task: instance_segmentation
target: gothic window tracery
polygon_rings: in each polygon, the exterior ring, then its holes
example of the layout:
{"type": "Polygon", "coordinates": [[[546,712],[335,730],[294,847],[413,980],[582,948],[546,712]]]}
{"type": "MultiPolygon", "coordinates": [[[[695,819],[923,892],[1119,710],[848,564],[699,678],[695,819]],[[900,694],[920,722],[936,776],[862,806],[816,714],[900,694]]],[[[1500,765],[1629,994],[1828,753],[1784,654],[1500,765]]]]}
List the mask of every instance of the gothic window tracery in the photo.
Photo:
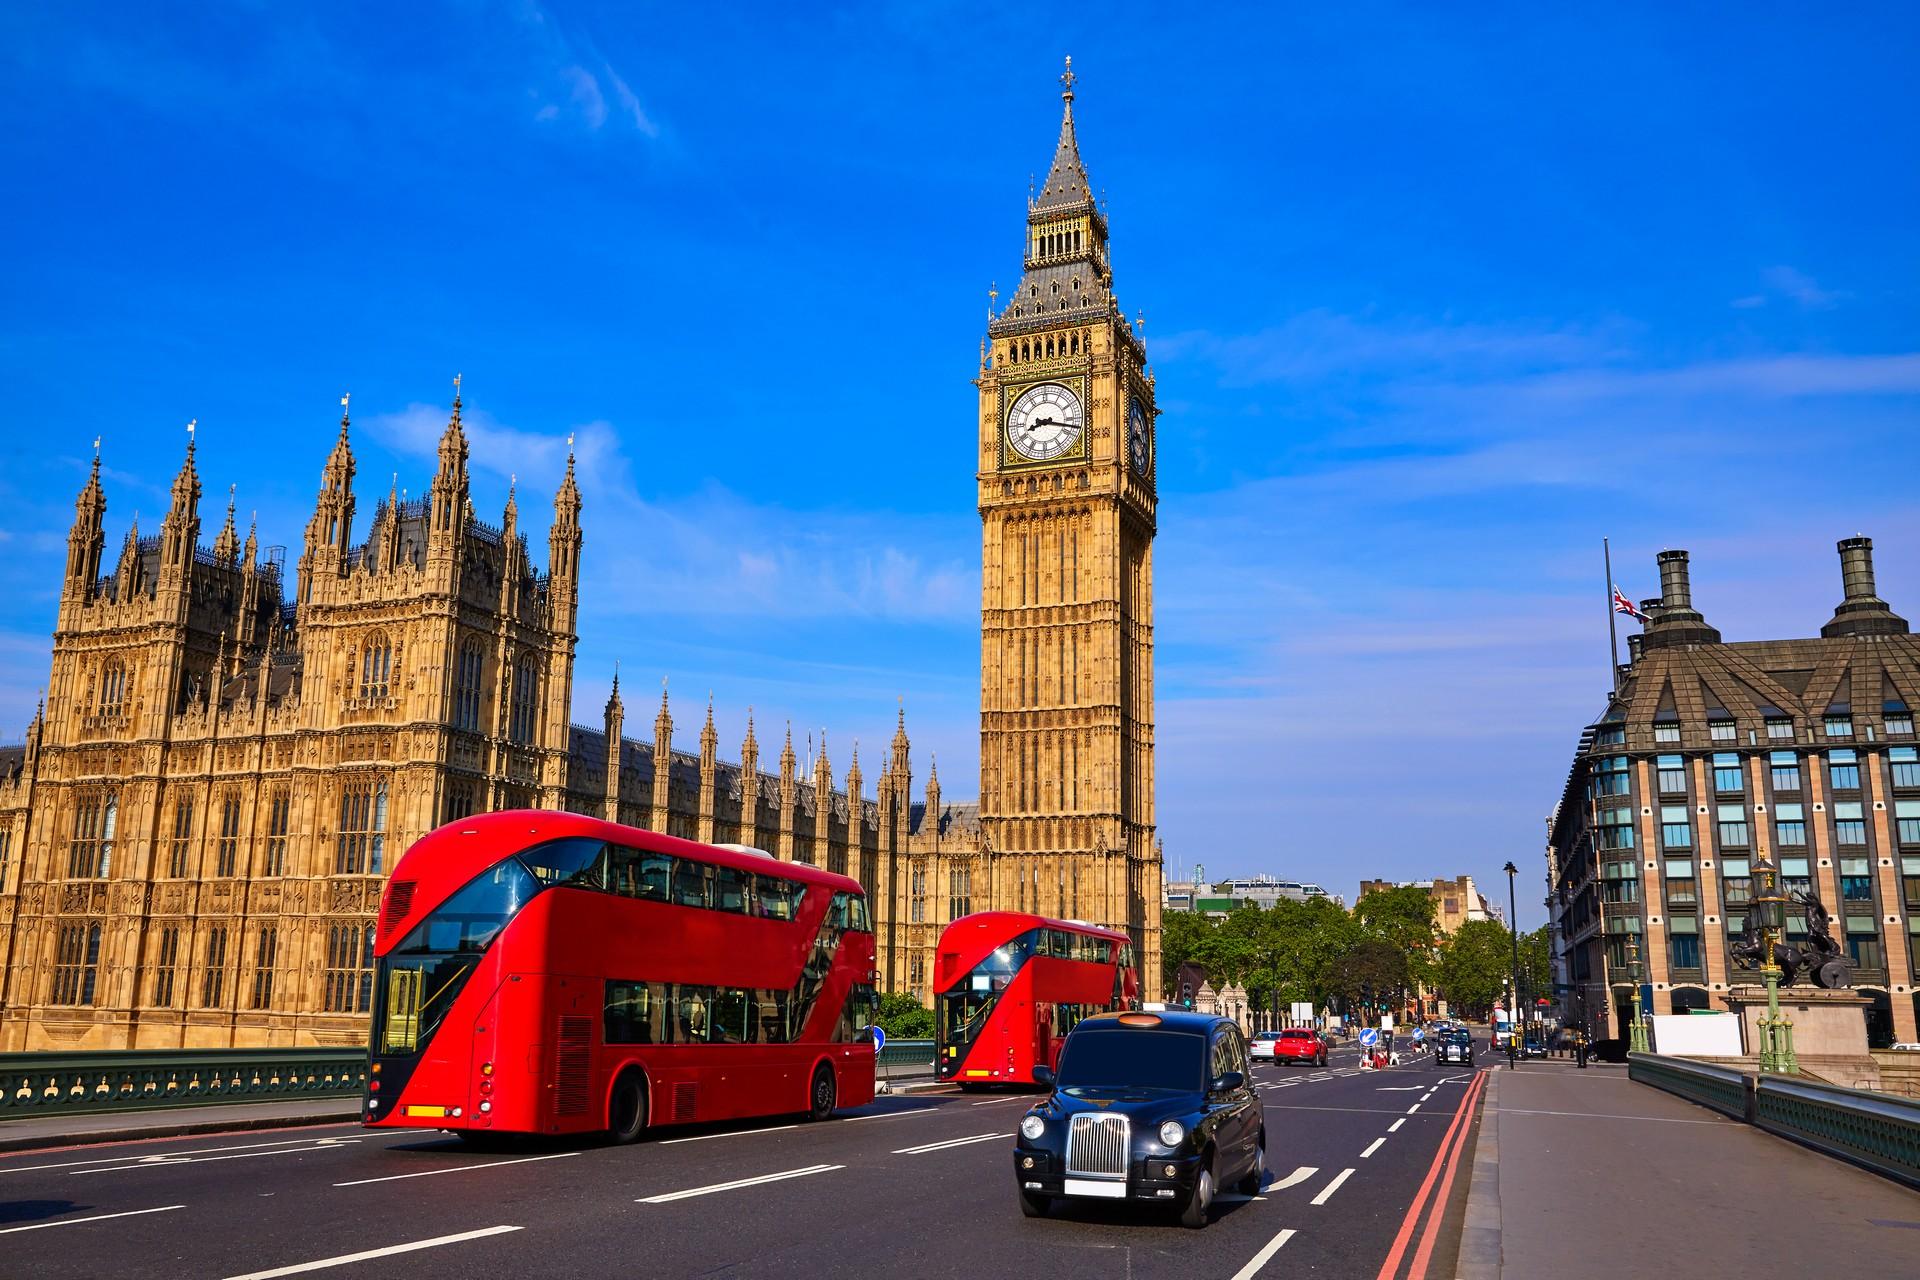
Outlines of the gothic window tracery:
{"type": "Polygon", "coordinates": [[[330,1013],[364,1013],[370,1011],[373,971],[374,926],[355,922],[337,922],[328,929],[323,989],[323,1010],[330,1013]]]}
{"type": "Polygon", "coordinates": [[[219,877],[231,877],[236,874],[241,820],[241,802],[238,793],[230,792],[222,798],[219,838],[217,842],[215,875],[219,877]]]}
{"type": "Polygon", "coordinates": [[[358,697],[363,700],[383,700],[390,696],[392,648],[384,634],[376,633],[365,641],[360,651],[358,697]]]}
{"type": "Polygon", "coordinates": [[[193,824],[194,806],[191,795],[183,793],[176,799],[168,866],[168,876],[175,878],[187,877],[193,824]]]}
{"type": "Polygon", "coordinates": [[[532,743],[537,695],[537,670],[532,657],[522,657],[516,665],[513,684],[510,735],[514,742],[525,744],[532,743]]]}
{"type": "Polygon", "coordinates": [[[105,878],[110,874],[117,821],[117,798],[111,794],[91,793],[81,795],[77,801],[69,852],[68,879],[105,878]]]}
{"type": "Polygon", "coordinates": [[[90,1006],[94,1004],[102,928],[97,924],[76,923],[62,924],[58,936],[50,1004],[66,1006],[90,1006]]]}
{"type": "Polygon", "coordinates": [[[342,789],[336,845],[335,874],[378,874],[382,871],[387,815],[388,785],[384,778],[362,778],[346,783],[342,789]]]}
{"type": "Polygon", "coordinates": [[[470,639],[461,645],[456,667],[455,714],[455,728],[468,731],[478,731],[480,727],[484,659],[482,647],[478,640],[470,639]]]}
{"type": "Polygon", "coordinates": [[[126,665],[118,660],[110,660],[102,671],[98,695],[97,714],[103,717],[117,717],[125,714],[128,689],[128,673],[126,665]]]}

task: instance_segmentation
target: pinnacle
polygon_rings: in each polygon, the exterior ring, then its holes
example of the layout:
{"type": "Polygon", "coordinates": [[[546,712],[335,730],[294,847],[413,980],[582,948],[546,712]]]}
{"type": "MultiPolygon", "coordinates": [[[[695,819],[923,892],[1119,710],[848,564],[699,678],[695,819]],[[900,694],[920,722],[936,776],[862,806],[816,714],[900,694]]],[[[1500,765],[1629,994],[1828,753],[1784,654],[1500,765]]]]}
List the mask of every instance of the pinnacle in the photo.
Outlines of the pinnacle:
{"type": "Polygon", "coordinates": [[[1089,181],[1078,151],[1072,107],[1073,95],[1070,87],[1064,95],[1063,117],[1056,152],[1046,178],[1032,206],[1035,211],[1064,209],[1093,203],[1089,181]]]}

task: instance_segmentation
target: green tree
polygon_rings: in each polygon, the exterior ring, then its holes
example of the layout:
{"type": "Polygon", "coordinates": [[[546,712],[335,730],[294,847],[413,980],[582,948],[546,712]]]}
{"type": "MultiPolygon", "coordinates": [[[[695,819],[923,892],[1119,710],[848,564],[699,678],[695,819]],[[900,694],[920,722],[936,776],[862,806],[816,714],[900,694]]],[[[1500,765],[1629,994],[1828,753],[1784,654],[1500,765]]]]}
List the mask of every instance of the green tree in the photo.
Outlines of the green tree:
{"type": "MultiPolygon", "coordinates": [[[[1163,972],[1159,977],[1160,992],[1173,992],[1178,968],[1191,960],[1204,965],[1208,962],[1201,956],[1216,928],[1216,923],[1204,914],[1192,911],[1170,911],[1163,914],[1161,943],[1163,972]]],[[[1143,975],[1143,981],[1151,980],[1149,975],[1143,975]]]]}
{"type": "Polygon", "coordinates": [[[1398,947],[1405,955],[1410,985],[1429,981],[1436,958],[1437,929],[1435,903],[1428,889],[1417,884],[1374,891],[1363,896],[1354,910],[1364,934],[1398,947]]]}
{"type": "Polygon", "coordinates": [[[1536,1003],[1543,998],[1550,1000],[1554,997],[1549,938],[1547,926],[1543,925],[1533,931],[1520,935],[1519,948],[1521,979],[1528,998],[1536,1003]]]}
{"type": "Polygon", "coordinates": [[[910,993],[892,992],[881,995],[875,1017],[876,1022],[891,1039],[931,1039],[934,1033],[934,1016],[932,1011],[921,1004],[917,997],[910,993]]]}
{"type": "Polygon", "coordinates": [[[1464,923],[1452,934],[1440,956],[1435,977],[1437,987],[1456,1013],[1472,1016],[1483,1016],[1500,996],[1511,969],[1510,933],[1502,923],[1491,920],[1478,920],[1464,923]]]}

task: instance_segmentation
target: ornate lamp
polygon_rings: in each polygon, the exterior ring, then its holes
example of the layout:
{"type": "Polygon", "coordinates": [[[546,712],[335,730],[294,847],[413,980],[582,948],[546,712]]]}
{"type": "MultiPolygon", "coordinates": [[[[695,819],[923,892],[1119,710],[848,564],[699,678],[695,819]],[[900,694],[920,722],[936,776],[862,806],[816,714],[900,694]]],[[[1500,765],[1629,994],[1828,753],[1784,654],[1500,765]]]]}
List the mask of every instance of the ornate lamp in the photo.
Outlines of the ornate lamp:
{"type": "Polygon", "coordinates": [[[1650,1052],[1642,1001],[1643,972],[1639,954],[1637,933],[1628,933],[1627,973],[1631,981],[1632,1018],[1630,1028],[1630,1047],[1633,1052],[1643,1053],[1650,1052]]]}
{"type": "Polygon", "coordinates": [[[1793,1046],[1791,1021],[1781,1016],[1777,994],[1782,972],[1775,953],[1784,932],[1787,900],[1778,893],[1776,869],[1763,852],[1753,871],[1760,882],[1759,891],[1753,900],[1750,920],[1759,928],[1763,962],[1761,970],[1768,997],[1768,1012],[1760,1021],[1760,1071],[1797,1075],[1797,1059],[1793,1046]]]}

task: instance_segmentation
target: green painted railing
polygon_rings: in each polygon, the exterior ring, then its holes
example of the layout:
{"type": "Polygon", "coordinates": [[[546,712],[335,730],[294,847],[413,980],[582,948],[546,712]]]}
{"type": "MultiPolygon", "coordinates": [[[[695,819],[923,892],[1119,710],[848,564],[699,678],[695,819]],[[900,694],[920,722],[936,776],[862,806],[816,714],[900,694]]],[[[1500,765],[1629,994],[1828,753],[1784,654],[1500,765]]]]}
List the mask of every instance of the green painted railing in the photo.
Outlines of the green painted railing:
{"type": "Polygon", "coordinates": [[[1629,1077],[1688,1099],[1742,1121],[1752,1121],[1752,1078],[1737,1070],[1665,1055],[1632,1053],[1628,1055],[1629,1077]]]}
{"type": "Polygon", "coordinates": [[[931,1039],[916,1040],[889,1040],[880,1051],[876,1064],[876,1073],[883,1078],[895,1076],[931,1075],[933,1071],[934,1043],[931,1039]]]}
{"type": "Polygon", "coordinates": [[[1755,1087],[1753,1124],[1916,1187],[1920,1187],[1920,1102],[1881,1092],[1847,1088],[1794,1077],[1767,1075],[1755,1087]]]}
{"type": "Polygon", "coordinates": [[[1756,1078],[1741,1071],[1663,1055],[1630,1054],[1629,1075],[1633,1078],[1912,1186],[1920,1187],[1920,1101],[1884,1092],[1848,1088],[1795,1076],[1764,1074],[1756,1078]]]}
{"type": "Polygon", "coordinates": [[[292,1048],[288,1049],[223,1049],[0,1054],[0,1120],[65,1113],[131,1110],[201,1104],[358,1096],[367,1079],[367,1057],[364,1048],[292,1048]]]}

